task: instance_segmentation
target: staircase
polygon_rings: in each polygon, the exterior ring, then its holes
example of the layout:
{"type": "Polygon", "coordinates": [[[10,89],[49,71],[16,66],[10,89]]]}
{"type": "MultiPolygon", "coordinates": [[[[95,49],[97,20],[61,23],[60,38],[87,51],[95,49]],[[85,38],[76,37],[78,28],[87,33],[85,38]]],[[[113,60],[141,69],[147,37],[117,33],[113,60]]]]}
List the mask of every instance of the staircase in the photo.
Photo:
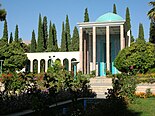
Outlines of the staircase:
{"type": "Polygon", "coordinates": [[[90,84],[92,91],[96,93],[98,95],[95,97],[100,98],[105,98],[106,96],[105,97],[105,92],[107,92],[107,88],[108,89],[112,88],[112,79],[111,78],[101,77],[94,77],[96,78],[91,78],[90,80],[90,84]]]}

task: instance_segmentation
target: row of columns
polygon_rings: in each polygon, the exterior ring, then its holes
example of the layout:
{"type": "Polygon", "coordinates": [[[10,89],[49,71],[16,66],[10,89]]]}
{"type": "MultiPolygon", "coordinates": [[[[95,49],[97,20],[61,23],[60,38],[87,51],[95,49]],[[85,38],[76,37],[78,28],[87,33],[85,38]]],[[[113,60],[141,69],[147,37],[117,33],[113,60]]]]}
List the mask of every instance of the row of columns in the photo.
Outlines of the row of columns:
{"type": "MultiPolygon", "coordinates": [[[[91,55],[89,54],[92,53],[93,53],[93,65],[92,63],[93,70],[96,70],[96,26],[93,26],[93,38],[92,39],[91,36],[88,37],[90,38],[86,40],[87,37],[86,36],[85,31],[83,34],[83,29],[84,28],[80,27],[80,43],[79,41],[80,45],[79,45],[80,47],[80,69],[84,74],[89,73],[90,69],[90,59],[89,59],[91,55]],[[92,44],[94,45],[90,46],[91,38],[92,40],[93,39],[92,44]],[[91,48],[92,46],[93,48],[93,52],[90,52],[91,48]],[[86,46],[87,44],[88,46],[88,47],[86,46]],[[88,70],[89,67],[89,72],[88,70]],[[88,42],[86,41],[88,40],[88,42]],[[87,66],[87,70],[86,68],[87,66]]],[[[107,68],[105,69],[110,71],[110,26],[106,26],[106,66],[107,68]]],[[[120,25],[120,49],[122,50],[125,46],[124,30],[124,25],[120,25]]]]}
{"type": "MultiPolygon", "coordinates": [[[[33,61],[35,60],[31,60],[30,63],[30,72],[33,72],[33,61]]],[[[50,60],[45,60],[45,72],[47,72],[48,66],[48,61],[50,60]]],[[[38,73],[40,73],[40,61],[42,60],[37,60],[38,62],[38,73]]],[[[69,71],[71,71],[71,61],[69,60],[68,59],[69,71]]],[[[61,60],[61,64],[63,65],[63,60],[61,60]]],[[[55,61],[54,60],[54,62],[55,62],[55,61]]]]}

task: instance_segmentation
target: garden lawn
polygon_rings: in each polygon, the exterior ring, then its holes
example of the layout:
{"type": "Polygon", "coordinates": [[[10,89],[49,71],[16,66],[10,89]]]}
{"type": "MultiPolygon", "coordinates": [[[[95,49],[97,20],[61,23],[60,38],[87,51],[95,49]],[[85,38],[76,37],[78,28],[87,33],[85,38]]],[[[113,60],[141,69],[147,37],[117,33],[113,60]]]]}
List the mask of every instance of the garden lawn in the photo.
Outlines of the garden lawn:
{"type": "Polygon", "coordinates": [[[131,111],[136,112],[140,114],[140,116],[155,116],[155,97],[153,98],[145,98],[147,99],[142,98],[138,98],[136,102],[137,103],[131,104],[129,106],[129,110],[133,110],[131,111]]]}

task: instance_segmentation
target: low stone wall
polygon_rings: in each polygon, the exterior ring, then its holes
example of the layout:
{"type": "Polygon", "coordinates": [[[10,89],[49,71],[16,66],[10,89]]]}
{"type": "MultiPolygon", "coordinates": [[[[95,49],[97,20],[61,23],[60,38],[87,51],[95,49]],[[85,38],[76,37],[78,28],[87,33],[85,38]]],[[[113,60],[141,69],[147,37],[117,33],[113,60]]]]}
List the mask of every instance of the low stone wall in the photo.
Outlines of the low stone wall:
{"type": "Polygon", "coordinates": [[[136,92],[142,92],[146,93],[146,90],[149,89],[150,89],[151,92],[155,94],[155,83],[151,84],[145,83],[140,83],[142,84],[138,84],[136,90],[136,92]]]}

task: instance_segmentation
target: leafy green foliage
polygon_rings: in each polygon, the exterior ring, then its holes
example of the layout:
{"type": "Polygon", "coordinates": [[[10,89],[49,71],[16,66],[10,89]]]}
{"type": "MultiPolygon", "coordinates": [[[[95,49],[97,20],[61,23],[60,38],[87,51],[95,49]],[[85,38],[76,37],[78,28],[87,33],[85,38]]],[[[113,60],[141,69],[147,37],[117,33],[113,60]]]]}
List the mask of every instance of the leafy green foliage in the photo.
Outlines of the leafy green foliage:
{"type": "Polygon", "coordinates": [[[114,76],[112,83],[113,83],[113,87],[112,91],[110,88],[109,94],[107,96],[108,100],[110,97],[110,99],[114,99],[117,98],[122,99],[122,98],[124,99],[126,103],[130,103],[134,101],[135,97],[136,86],[137,82],[136,78],[133,77],[124,73],[120,74],[115,75],[115,78],[114,76]]]}
{"type": "Polygon", "coordinates": [[[154,45],[150,43],[141,42],[137,42],[132,44],[131,45],[131,46],[126,48],[119,52],[119,53],[114,62],[115,67],[116,67],[119,71],[128,73],[128,72],[133,74],[138,73],[145,73],[151,68],[155,65],[155,54],[154,49],[155,51],[154,45]]]}
{"type": "Polygon", "coordinates": [[[19,42],[19,36],[18,25],[16,25],[15,34],[15,39],[14,37],[15,42],[19,42]]]}
{"type": "Polygon", "coordinates": [[[0,55],[0,59],[4,60],[4,62],[3,66],[6,72],[7,71],[11,71],[20,70],[25,66],[27,59],[26,53],[25,55],[24,52],[23,48],[22,48],[20,43],[12,42],[14,43],[3,45],[5,46],[1,47],[0,51],[1,57],[0,55]]]}
{"type": "Polygon", "coordinates": [[[149,20],[150,18],[152,22],[155,23],[155,2],[154,1],[150,1],[152,2],[148,2],[150,3],[148,4],[152,6],[152,9],[149,10],[147,14],[149,18],[149,20]]]}
{"type": "Polygon", "coordinates": [[[38,29],[38,37],[37,48],[37,52],[43,52],[44,50],[44,44],[43,35],[42,22],[41,13],[39,16],[38,29]]]}
{"type": "MultiPolygon", "coordinates": [[[[0,21],[4,21],[6,18],[7,13],[5,9],[0,9],[0,21]]],[[[1,3],[0,6],[1,8],[1,3]]]]}
{"type": "Polygon", "coordinates": [[[36,52],[36,49],[37,45],[36,44],[35,33],[33,29],[31,42],[30,51],[31,53],[36,52]]]}
{"type": "Polygon", "coordinates": [[[89,22],[89,18],[88,9],[86,7],[84,15],[84,22],[89,22]]]}
{"type": "Polygon", "coordinates": [[[79,51],[79,33],[77,27],[75,26],[74,28],[72,40],[72,47],[71,45],[72,51],[79,51]]]}
{"type": "Polygon", "coordinates": [[[66,21],[65,28],[65,32],[66,46],[66,51],[70,51],[71,47],[71,41],[70,28],[69,19],[67,14],[66,16],[66,21]]]}
{"type": "Polygon", "coordinates": [[[43,21],[43,27],[42,25],[43,29],[43,37],[44,45],[44,49],[47,49],[47,43],[48,37],[47,24],[47,18],[48,17],[44,16],[43,21]]]}
{"type": "Polygon", "coordinates": [[[66,42],[65,30],[64,21],[62,24],[62,28],[61,41],[61,51],[63,52],[67,51],[68,47],[67,40],[66,42]]]}
{"type": "Polygon", "coordinates": [[[153,22],[151,20],[150,25],[150,29],[149,36],[150,34],[149,41],[150,42],[155,44],[155,26],[153,22]]]}
{"type": "Polygon", "coordinates": [[[10,36],[9,44],[10,43],[14,42],[13,41],[13,36],[11,31],[10,36]]]}
{"type": "Polygon", "coordinates": [[[50,52],[52,51],[53,43],[53,39],[52,28],[52,24],[50,20],[49,31],[49,36],[47,46],[47,51],[50,52]]]}
{"type": "Polygon", "coordinates": [[[4,24],[3,37],[8,44],[8,31],[7,24],[7,20],[5,20],[4,24]]]}
{"type": "Polygon", "coordinates": [[[131,25],[130,20],[131,22],[129,9],[127,6],[126,11],[126,22],[127,30],[130,30],[131,32],[131,42],[134,42],[134,39],[132,35],[131,25]]]}
{"type": "Polygon", "coordinates": [[[53,50],[51,51],[57,52],[58,50],[57,35],[57,33],[55,24],[54,23],[52,27],[54,28],[52,28],[53,40],[53,50]]]}
{"type": "Polygon", "coordinates": [[[143,26],[140,22],[139,27],[139,32],[138,39],[135,41],[139,41],[140,38],[141,41],[145,41],[144,36],[144,31],[143,26]]]}

